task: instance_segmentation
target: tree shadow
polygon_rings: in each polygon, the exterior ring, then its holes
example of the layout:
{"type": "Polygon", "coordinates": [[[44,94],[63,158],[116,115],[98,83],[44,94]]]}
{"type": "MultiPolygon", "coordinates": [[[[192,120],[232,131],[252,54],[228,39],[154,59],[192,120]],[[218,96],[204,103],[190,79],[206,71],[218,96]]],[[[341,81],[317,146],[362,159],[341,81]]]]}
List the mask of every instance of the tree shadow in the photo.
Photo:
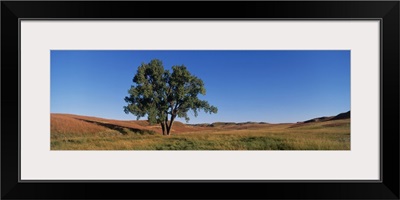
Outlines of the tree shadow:
{"type": "Polygon", "coordinates": [[[119,132],[124,135],[126,135],[130,133],[128,132],[132,132],[143,135],[146,134],[153,134],[156,132],[149,130],[145,130],[134,128],[123,126],[107,123],[95,121],[84,119],[74,118],[85,122],[86,122],[94,124],[108,128],[119,132]]]}

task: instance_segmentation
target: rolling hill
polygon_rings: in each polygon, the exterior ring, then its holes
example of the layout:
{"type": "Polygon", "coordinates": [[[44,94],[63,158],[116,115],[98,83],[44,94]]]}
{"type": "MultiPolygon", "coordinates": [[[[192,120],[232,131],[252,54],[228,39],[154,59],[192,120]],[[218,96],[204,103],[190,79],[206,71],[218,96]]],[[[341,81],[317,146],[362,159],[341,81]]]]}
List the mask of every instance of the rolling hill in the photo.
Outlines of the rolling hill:
{"type": "MultiPolygon", "coordinates": [[[[117,120],[86,116],[77,115],[69,114],[63,114],[51,113],[51,133],[82,133],[86,134],[110,131],[111,130],[117,131],[123,134],[130,132],[141,133],[161,133],[161,129],[160,125],[156,124],[151,125],[145,120],[117,120]]],[[[204,130],[208,127],[193,126],[189,126],[184,124],[180,122],[174,122],[172,129],[172,131],[177,133],[204,130]]]]}
{"type": "MultiPolygon", "coordinates": [[[[161,134],[161,130],[160,125],[156,124],[151,125],[145,120],[117,120],[70,114],[51,113],[51,133],[72,134],[93,134],[113,131],[122,134],[132,133],[147,134],[153,134],[157,133],[161,134]]],[[[176,121],[172,127],[172,131],[174,134],[203,131],[216,130],[233,130],[254,129],[284,125],[289,125],[292,123],[276,124],[272,124],[264,122],[244,122],[240,123],[228,122],[217,122],[209,124],[186,124],[176,121]]],[[[293,123],[291,127],[303,126],[310,123],[321,122],[325,122],[350,118],[350,111],[343,113],[341,113],[335,116],[323,117],[314,118],[303,122],[293,123]]]]}
{"type": "Polygon", "coordinates": [[[341,113],[335,116],[323,117],[314,118],[309,120],[307,120],[301,123],[319,122],[329,121],[343,119],[350,119],[350,111],[342,113],[341,113]]]}
{"type": "Polygon", "coordinates": [[[331,117],[323,118],[309,122],[271,124],[263,122],[245,122],[241,123],[225,122],[217,122],[209,124],[184,124],[180,122],[174,122],[171,136],[163,136],[161,133],[161,128],[159,124],[151,125],[146,120],[117,120],[94,117],[69,114],[58,114],[51,114],[50,146],[51,150],[350,150],[350,121],[346,113],[331,117]]]}

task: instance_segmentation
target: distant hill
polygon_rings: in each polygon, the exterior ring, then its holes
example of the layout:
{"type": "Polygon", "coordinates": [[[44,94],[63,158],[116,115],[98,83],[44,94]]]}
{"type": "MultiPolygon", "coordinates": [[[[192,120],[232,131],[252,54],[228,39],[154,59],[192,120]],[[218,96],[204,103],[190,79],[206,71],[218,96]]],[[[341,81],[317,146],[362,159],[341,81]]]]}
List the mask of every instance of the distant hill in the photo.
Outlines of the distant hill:
{"type": "MultiPolygon", "coordinates": [[[[161,128],[159,124],[150,125],[146,120],[120,120],[106,119],[97,117],[85,116],[70,114],[65,114],[51,113],[51,125],[50,123],[51,134],[56,134],[60,135],[67,134],[91,134],[108,133],[110,132],[123,134],[124,135],[130,133],[149,134],[156,133],[161,134],[161,128]]],[[[186,124],[176,121],[173,126],[172,129],[173,134],[182,133],[203,131],[216,130],[236,130],[257,129],[269,127],[277,127],[289,125],[292,128],[303,126],[313,125],[313,123],[323,122],[327,122],[326,126],[331,126],[343,123],[348,123],[348,120],[344,120],[350,118],[350,111],[333,116],[314,118],[303,122],[293,123],[288,123],[272,124],[264,122],[243,122],[239,123],[231,122],[219,122],[199,124],[186,124]],[[333,122],[331,124],[327,121],[332,121],[337,119],[339,123],[333,122]]]]}
{"type": "MultiPolygon", "coordinates": [[[[51,113],[51,134],[91,134],[109,132],[117,132],[122,134],[126,134],[130,132],[141,133],[145,134],[148,133],[157,133],[161,134],[161,128],[159,124],[150,125],[146,120],[120,120],[108,119],[96,117],[71,114],[51,113]]],[[[193,132],[220,129],[235,130],[259,128],[264,126],[268,126],[271,124],[264,122],[244,122],[240,123],[228,122],[215,122],[210,124],[206,123],[202,124],[185,124],[175,120],[172,130],[173,134],[180,133],[193,132]]]]}
{"type": "Polygon", "coordinates": [[[323,117],[314,118],[309,120],[304,121],[301,123],[303,123],[320,122],[336,120],[345,119],[349,119],[350,117],[350,111],[347,112],[341,113],[335,116],[323,117]]]}
{"type": "MultiPolygon", "coordinates": [[[[76,115],[72,114],[65,114],[51,113],[51,133],[87,133],[85,134],[104,132],[112,130],[124,134],[129,132],[146,133],[161,133],[161,128],[159,124],[155,124],[151,125],[145,120],[117,120],[100,118],[96,117],[76,115]]],[[[201,127],[188,126],[180,122],[174,122],[172,129],[175,133],[201,130],[201,127]]]]}
{"type": "Polygon", "coordinates": [[[347,119],[351,118],[350,117],[350,111],[347,112],[343,113],[341,113],[332,118],[331,120],[347,119]]]}

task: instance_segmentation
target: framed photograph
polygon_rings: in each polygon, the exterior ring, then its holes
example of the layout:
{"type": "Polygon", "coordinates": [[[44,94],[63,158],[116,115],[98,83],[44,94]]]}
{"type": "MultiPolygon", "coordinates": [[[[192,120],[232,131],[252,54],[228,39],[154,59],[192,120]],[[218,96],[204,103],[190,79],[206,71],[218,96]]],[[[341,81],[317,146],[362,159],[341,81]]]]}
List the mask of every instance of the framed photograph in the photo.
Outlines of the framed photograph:
{"type": "Polygon", "coordinates": [[[399,13],[400,5],[398,1],[360,1],[348,2],[318,1],[192,2],[90,1],[86,2],[70,1],[1,1],[2,19],[2,84],[1,179],[1,199],[197,199],[201,198],[280,199],[399,199],[399,13]],[[148,193],[149,186],[157,192],[148,193]],[[261,186],[267,190],[255,190],[261,186]]]}

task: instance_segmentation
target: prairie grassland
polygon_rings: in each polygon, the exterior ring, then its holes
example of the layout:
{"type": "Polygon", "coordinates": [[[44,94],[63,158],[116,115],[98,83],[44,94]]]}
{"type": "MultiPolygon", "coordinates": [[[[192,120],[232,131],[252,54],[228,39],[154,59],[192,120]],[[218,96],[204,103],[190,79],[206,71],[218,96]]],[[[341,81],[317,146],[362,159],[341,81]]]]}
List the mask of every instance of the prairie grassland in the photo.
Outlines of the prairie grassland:
{"type": "Polygon", "coordinates": [[[271,124],[249,123],[234,124],[232,123],[214,123],[213,126],[199,126],[185,125],[178,122],[174,124],[171,136],[164,136],[160,134],[161,128],[157,125],[151,126],[145,121],[122,121],[80,116],[76,115],[51,114],[51,150],[350,150],[350,119],[345,119],[321,122],[289,124],[271,124]]]}

